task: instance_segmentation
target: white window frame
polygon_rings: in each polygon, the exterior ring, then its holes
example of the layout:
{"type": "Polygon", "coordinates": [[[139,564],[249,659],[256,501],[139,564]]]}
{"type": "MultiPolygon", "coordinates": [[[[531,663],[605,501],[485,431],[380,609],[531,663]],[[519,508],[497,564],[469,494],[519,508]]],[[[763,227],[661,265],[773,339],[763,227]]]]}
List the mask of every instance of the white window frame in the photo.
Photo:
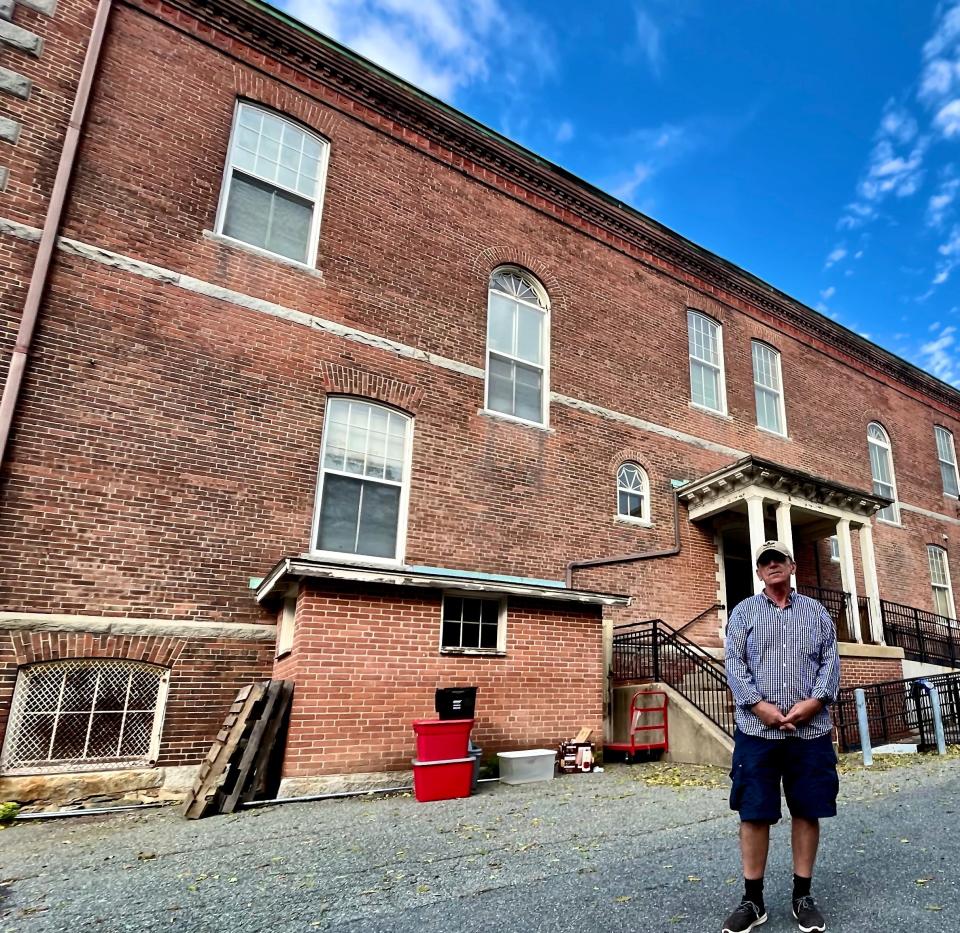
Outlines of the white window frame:
{"type": "Polygon", "coordinates": [[[703,312],[692,309],[687,309],[688,341],[688,362],[691,399],[691,405],[700,410],[715,414],[727,416],[727,401],[725,381],[725,372],[723,338],[723,327],[721,323],[703,312]],[[713,370],[717,372],[719,387],[718,396],[719,408],[713,408],[696,400],[693,377],[694,369],[694,363],[713,370]],[[699,319],[715,330],[718,362],[695,356],[691,344],[691,339],[694,319],[699,319]]]}
{"type": "Polygon", "coordinates": [[[934,425],[935,441],[943,486],[944,495],[955,499],[960,497],[960,475],[958,471],[954,435],[950,430],[940,425],[934,425]],[[954,493],[947,490],[944,480],[944,473],[945,467],[953,475],[954,487],[958,492],[954,493]],[[945,458],[944,453],[948,454],[952,459],[945,458]]]}
{"type": "Polygon", "coordinates": [[[761,430],[774,435],[783,437],[787,437],[787,428],[782,370],[781,355],[780,351],[766,342],[758,340],[751,340],[751,358],[753,374],[757,427],[761,430]],[[760,423],[760,411],[759,398],[761,394],[768,394],[776,397],[776,406],[780,425],[780,429],[776,430],[760,423]],[[771,386],[759,381],[758,374],[758,352],[769,354],[772,373],[777,382],[777,386],[771,386]]]}
{"type": "Polygon", "coordinates": [[[542,284],[535,276],[520,267],[509,265],[496,267],[490,274],[487,291],[488,302],[486,322],[485,359],[484,411],[496,417],[543,428],[549,428],[550,392],[550,339],[551,317],[549,296],[542,284]],[[495,291],[505,294],[493,288],[493,279],[499,274],[511,274],[519,277],[538,295],[539,305],[510,295],[514,301],[536,310],[543,315],[541,334],[541,366],[499,350],[492,350],[490,344],[490,295],[495,291]],[[532,368],[540,368],[542,373],[541,400],[541,417],[538,422],[490,407],[490,389],[491,355],[532,368]]]}
{"type": "Polygon", "coordinates": [[[952,620],[956,621],[956,612],[950,574],[948,554],[945,548],[935,545],[927,545],[928,566],[930,571],[931,585],[933,593],[933,604],[936,615],[944,615],[938,611],[937,596],[937,591],[945,592],[947,598],[949,611],[947,617],[952,620]],[[937,582],[936,575],[935,559],[943,573],[943,582],[937,582]]]}
{"type": "Polygon", "coordinates": [[[507,596],[479,593],[471,591],[445,590],[442,595],[440,610],[440,621],[438,639],[440,654],[488,656],[495,655],[502,655],[506,653],[507,628],[507,596]],[[497,644],[495,648],[469,648],[444,646],[443,641],[444,607],[448,597],[460,599],[471,599],[498,603],[497,644]]]}
{"type": "Polygon", "coordinates": [[[838,535],[833,535],[828,538],[830,553],[830,561],[836,563],[840,563],[839,540],[838,535]]]}
{"type": "Polygon", "coordinates": [[[877,514],[877,520],[889,524],[900,525],[900,516],[891,441],[888,434],[884,427],[878,422],[871,422],[868,426],[867,436],[868,446],[868,458],[870,465],[873,490],[877,494],[876,487],[878,483],[891,486],[893,503],[889,507],[892,518],[884,515],[887,509],[880,510],[877,514]],[[872,459],[869,455],[871,445],[884,452],[889,470],[890,476],[890,483],[884,483],[874,475],[872,459]],[[870,433],[874,427],[882,434],[882,439],[874,437],[870,433]]]}
{"type": "MultiPolygon", "coordinates": [[[[345,471],[327,470],[323,464],[329,425],[329,408],[325,412],[320,451],[314,515],[311,532],[310,547],[311,556],[343,564],[387,566],[400,566],[404,562],[407,529],[414,429],[414,417],[396,408],[378,401],[356,396],[332,395],[327,397],[327,404],[338,399],[383,409],[406,420],[406,435],[397,531],[395,557],[383,557],[346,552],[324,550],[317,547],[322,507],[324,479],[327,472],[352,478],[365,478],[345,471]]],[[[390,485],[397,484],[386,481],[390,485]]]]}
{"type": "Polygon", "coordinates": [[[218,236],[268,257],[275,257],[285,262],[312,269],[316,268],[316,262],[329,160],[329,141],[297,121],[268,107],[245,100],[237,99],[235,106],[216,219],[215,231],[218,236]],[[236,169],[241,173],[267,184],[275,185],[279,189],[305,201],[314,200],[310,232],[304,261],[297,260],[256,244],[252,244],[226,234],[223,229],[226,217],[230,189],[234,171],[234,152],[239,124],[240,112],[244,108],[260,111],[286,123],[315,140],[320,146],[317,186],[313,199],[277,181],[264,178],[246,169],[236,169]]]}
{"type": "MultiPolygon", "coordinates": [[[[129,769],[133,767],[154,767],[158,758],[169,688],[170,670],[145,661],[122,658],[63,658],[37,662],[22,667],[18,672],[0,760],[0,774],[37,774],[129,769]],[[147,753],[141,756],[125,755],[87,757],[87,748],[96,714],[122,713],[124,722],[129,711],[129,680],[124,709],[98,710],[96,705],[98,688],[102,674],[98,673],[91,702],[83,757],[70,759],[32,758],[29,764],[24,764],[19,750],[21,718],[27,715],[41,715],[37,713],[26,714],[30,681],[40,670],[63,669],[64,679],[71,668],[83,666],[129,670],[128,678],[136,667],[149,669],[157,675],[157,694],[147,753]]],[[[53,715],[58,722],[62,715],[85,714],[87,710],[68,711],[62,709],[64,690],[62,685],[54,707],[43,715],[53,715]]],[[[48,747],[52,750],[56,730],[56,726],[48,747]]],[[[135,711],[146,714],[146,709],[135,711]]]]}
{"type": "Polygon", "coordinates": [[[650,482],[645,469],[636,461],[631,460],[622,462],[617,470],[617,501],[616,520],[649,527],[651,520],[650,482]],[[642,496],[642,513],[639,517],[626,514],[620,511],[620,492],[642,496]],[[621,473],[627,466],[636,469],[640,479],[642,487],[640,491],[622,484],[621,473]]]}

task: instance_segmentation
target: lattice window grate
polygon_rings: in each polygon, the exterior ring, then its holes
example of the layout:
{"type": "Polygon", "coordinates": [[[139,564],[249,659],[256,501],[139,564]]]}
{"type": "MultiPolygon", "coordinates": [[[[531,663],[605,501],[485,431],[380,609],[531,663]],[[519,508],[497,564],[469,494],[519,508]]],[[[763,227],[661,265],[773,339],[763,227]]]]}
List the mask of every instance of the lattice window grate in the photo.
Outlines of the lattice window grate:
{"type": "Polygon", "coordinates": [[[141,662],[107,659],[77,659],[36,664],[20,669],[0,763],[0,773],[62,772],[152,765],[157,758],[169,676],[164,668],[141,662]]]}

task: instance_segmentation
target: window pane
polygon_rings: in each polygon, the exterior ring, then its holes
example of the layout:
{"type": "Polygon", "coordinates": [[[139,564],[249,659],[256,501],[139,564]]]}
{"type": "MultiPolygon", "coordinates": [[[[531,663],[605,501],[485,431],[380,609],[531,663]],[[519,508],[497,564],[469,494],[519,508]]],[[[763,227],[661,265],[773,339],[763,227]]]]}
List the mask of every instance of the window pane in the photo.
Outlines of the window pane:
{"type": "Polygon", "coordinates": [[[121,712],[105,712],[103,713],[95,713],[91,725],[87,757],[117,757],[120,744],[121,725],[123,717],[121,712]]]}
{"type": "Polygon", "coordinates": [[[532,421],[538,422],[542,420],[541,392],[542,371],[516,363],[515,369],[516,377],[515,412],[516,416],[532,421]]]}
{"type": "Polygon", "coordinates": [[[945,463],[941,462],[940,466],[944,492],[949,495],[956,496],[960,495],[960,490],[958,490],[957,475],[956,467],[949,463],[945,463]]]}
{"type": "Polygon", "coordinates": [[[541,335],[543,320],[543,313],[523,305],[517,305],[517,339],[516,356],[528,362],[537,364],[541,363],[542,352],[541,343],[541,335]]]}
{"type": "Polygon", "coordinates": [[[491,355],[490,362],[488,401],[489,409],[508,414],[514,414],[513,396],[514,392],[513,381],[513,363],[491,355]]]}
{"type": "Polygon", "coordinates": [[[513,355],[514,351],[514,323],[516,303],[509,298],[496,292],[490,292],[489,301],[488,330],[488,344],[491,350],[513,355]]]}
{"type": "Polygon", "coordinates": [[[481,625],[480,634],[480,647],[484,649],[496,649],[497,645],[497,625],[485,623],[481,625]]]}
{"type": "Polygon", "coordinates": [[[952,614],[947,591],[943,589],[935,587],[933,590],[935,613],[948,618],[952,616],[952,614]]]}
{"type": "Polygon", "coordinates": [[[463,599],[456,597],[444,597],[443,604],[443,613],[444,619],[460,621],[462,619],[463,607],[463,599]]]}
{"type": "Polygon", "coordinates": [[[499,603],[495,600],[482,600],[482,622],[485,624],[491,624],[495,626],[498,624],[499,616],[499,603]]]}
{"type": "Polygon", "coordinates": [[[273,210],[266,247],[278,254],[297,261],[306,262],[313,216],[313,209],[312,205],[286,192],[276,191],[273,195],[272,204],[273,210]]]}
{"type": "Polygon", "coordinates": [[[891,480],[891,475],[889,461],[889,450],[875,443],[869,443],[869,450],[872,474],[874,480],[880,483],[890,484],[891,480]]]}
{"type": "Polygon", "coordinates": [[[463,600],[463,622],[479,622],[481,617],[481,600],[467,598],[463,600]]]}
{"type": "Polygon", "coordinates": [[[462,626],[462,647],[475,649],[480,647],[480,624],[477,622],[472,623],[464,622],[462,626]]]}
{"type": "Polygon", "coordinates": [[[51,759],[78,759],[83,758],[87,729],[90,717],[90,713],[66,713],[59,716],[57,724],[51,759]]]}
{"type": "Polygon", "coordinates": [[[461,647],[461,629],[460,622],[444,621],[442,628],[442,636],[441,643],[443,647],[448,647],[457,648],[461,647]]]}
{"type": "Polygon", "coordinates": [[[231,182],[223,229],[223,234],[301,262],[306,260],[312,217],[312,206],[302,200],[260,180],[235,172],[231,182]]]}
{"type": "Polygon", "coordinates": [[[347,477],[328,474],[324,477],[322,493],[317,548],[323,550],[350,553],[355,553],[362,481],[347,477]]]}
{"type": "Polygon", "coordinates": [[[392,558],[396,556],[396,544],[399,513],[400,487],[390,486],[368,481],[364,485],[359,522],[359,539],[356,553],[370,556],[392,558]]]}

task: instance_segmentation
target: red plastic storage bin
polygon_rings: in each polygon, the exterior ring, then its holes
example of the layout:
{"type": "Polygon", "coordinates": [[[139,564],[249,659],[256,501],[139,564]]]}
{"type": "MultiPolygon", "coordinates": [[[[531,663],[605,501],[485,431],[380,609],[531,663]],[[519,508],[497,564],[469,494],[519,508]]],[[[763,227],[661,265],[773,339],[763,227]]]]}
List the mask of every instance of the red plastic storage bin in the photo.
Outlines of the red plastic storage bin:
{"type": "Polygon", "coordinates": [[[420,802],[464,798],[470,796],[473,771],[473,757],[458,759],[426,762],[414,760],[413,765],[415,799],[420,802]]]}
{"type": "Polygon", "coordinates": [[[416,759],[422,763],[464,759],[468,756],[469,738],[474,719],[444,720],[414,720],[412,724],[416,735],[416,759]]]}

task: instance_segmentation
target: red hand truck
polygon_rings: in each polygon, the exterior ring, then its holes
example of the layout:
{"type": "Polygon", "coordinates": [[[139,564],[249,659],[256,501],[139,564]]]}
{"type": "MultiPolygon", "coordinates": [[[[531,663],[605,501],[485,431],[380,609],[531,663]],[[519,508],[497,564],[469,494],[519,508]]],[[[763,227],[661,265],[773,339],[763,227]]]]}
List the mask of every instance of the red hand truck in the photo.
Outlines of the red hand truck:
{"type": "Polygon", "coordinates": [[[668,699],[666,693],[659,691],[639,691],[631,698],[629,741],[621,743],[605,743],[605,749],[628,752],[632,755],[637,751],[663,749],[668,749],[668,718],[667,711],[668,699]],[[643,734],[655,730],[662,731],[662,741],[638,742],[638,738],[646,738],[643,734]],[[660,721],[652,724],[642,724],[643,716],[648,713],[659,714],[660,721]],[[655,705],[642,705],[657,698],[661,701],[655,705]]]}

